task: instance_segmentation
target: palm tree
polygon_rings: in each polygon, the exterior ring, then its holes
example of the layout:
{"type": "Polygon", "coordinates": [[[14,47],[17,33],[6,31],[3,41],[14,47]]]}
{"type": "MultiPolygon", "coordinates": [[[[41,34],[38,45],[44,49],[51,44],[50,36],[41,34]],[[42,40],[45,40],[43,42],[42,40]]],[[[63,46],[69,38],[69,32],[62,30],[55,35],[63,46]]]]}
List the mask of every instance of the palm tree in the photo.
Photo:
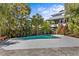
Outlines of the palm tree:
{"type": "Polygon", "coordinates": [[[69,18],[68,24],[68,28],[72,34],[77,34],[78,36],[79,32],[79,4],[77,3],[78,4],[74,3],[67,4],[69,3],[65,4],[65,8],[66,12],[65,14],[66,16],[69,15],[68,19],[69,18]]]}
{"type": "Polygon", "coordinates": [[[44,21],[42,26],[42,30],[44,34],[50,34],[51,30],[50,26],[50,22],[48,21],[44,21]]]}
{"type": "Polygon", "coordinates": [[[32,26],[35,32],[35,34],[37,34],[38,36],[39,32],[39,27],[40,29],[43,23],[43,19],[44,20],[42,16],[41,15],[37,13],[37,14],[32,16],[32,26]]]}
{"type": "Polygon", "coordinates": [[[9,12],[8,7],[10,5],[6,4],[0,4],[0,31],[1,29],[0,35],[5,35],[7,28],[6,29],[6,24],[4,23],[7,23],[7,19],[9,16],[8,10],[9,12]],[[6,8],[6,12],[5,10],[6,8]],[[5,29],[4,30],[4,28],[5,28],[5,29]]]}

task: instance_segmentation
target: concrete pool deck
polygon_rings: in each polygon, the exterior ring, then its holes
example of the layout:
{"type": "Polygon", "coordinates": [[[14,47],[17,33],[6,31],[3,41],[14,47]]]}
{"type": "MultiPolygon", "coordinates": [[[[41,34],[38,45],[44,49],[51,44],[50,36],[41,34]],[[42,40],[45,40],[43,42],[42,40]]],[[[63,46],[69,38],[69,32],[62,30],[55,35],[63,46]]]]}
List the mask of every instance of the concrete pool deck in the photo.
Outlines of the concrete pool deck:
{"type": "Polygon", "coordinates": [[[18,38],[13,38],[2,44],[1,43],[0,49],[6,50],[10,50],[23,49],[29,49],[42,48],[52,48],[65,47],[79,47],[79,38],[75,38],[61,35],[61,36],[58,37],[60,38],[57,38],[53,39],[55,38],[51,39],[42,39],[28,40],[18,40],[18,38]],[[17,39],[17,40],[16,41],[16,39],[17,39]]]}

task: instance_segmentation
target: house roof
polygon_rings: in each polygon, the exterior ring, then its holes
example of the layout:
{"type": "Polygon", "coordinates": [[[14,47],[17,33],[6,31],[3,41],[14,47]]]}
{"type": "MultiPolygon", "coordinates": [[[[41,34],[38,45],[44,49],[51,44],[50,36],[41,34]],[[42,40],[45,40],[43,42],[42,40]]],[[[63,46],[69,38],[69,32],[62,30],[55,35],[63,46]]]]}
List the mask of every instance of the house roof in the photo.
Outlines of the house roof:
{"type": "Polygon", "coordinates": [[[52,18],[53,19],[60,19],[64,18],[64,10],[60,10],[62,11],[58,11],[60,12],[52,15],[51,14],[52,18]]]}

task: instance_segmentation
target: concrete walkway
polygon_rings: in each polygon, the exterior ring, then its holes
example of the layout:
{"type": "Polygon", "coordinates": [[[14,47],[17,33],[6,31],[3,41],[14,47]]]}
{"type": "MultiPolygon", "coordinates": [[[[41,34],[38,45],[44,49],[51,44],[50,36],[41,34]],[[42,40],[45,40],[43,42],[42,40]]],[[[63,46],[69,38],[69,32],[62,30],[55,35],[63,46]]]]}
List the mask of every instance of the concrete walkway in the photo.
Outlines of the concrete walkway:
{"type": "Polygon", "coordinates": [[[50,39],[39,39],[35,40],[37,39],[33,40],[15,40],[18,38],[14,38],[7,41],[6,43],[2,44],[2,46],[0,48],[4,50],[10,50],[23,49],[28,49],[41,48],[52,48],[65,47],[79,47],[79,38],[75,38],[66,36],[60,36],[60,38],[50,39]]]}

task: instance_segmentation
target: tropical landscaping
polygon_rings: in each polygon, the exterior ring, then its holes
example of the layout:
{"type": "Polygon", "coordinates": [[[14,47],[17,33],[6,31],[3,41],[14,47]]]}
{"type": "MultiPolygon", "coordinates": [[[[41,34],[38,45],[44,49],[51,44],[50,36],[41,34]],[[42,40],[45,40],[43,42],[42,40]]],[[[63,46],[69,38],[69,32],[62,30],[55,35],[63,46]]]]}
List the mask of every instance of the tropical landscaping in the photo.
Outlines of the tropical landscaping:
{"type": "Polygon", "coordinates": [[[66,33],[67,35],[75,37],[79,37],[79,4],[77,3],[69,3],[71,4],[66,3],[65,6],[65,10],[66,10],[65,14],[65,18],[67,21],[67,26],[66,31],[67,29],[66,33]]]}
{"type": "Polygon", "coordinates": [[[14,55],[21,55],[19,56],[24,55],[22,56],[27,55],[32,55],[30,56],[37,55],[39,56],[40,54],[41,56],[48,55],[67,55],[65,56],[74,55],[79,55],[79,16],[78,18],[79,14],[79,4],[71,3],[67,4],[69,3],[61,4],[63,3],[48,3],[50,4],[46,3],[47,4],[43,3],[36,3],[38,4],[34,3],[35,4],[29,3],[1,3],[0,6],[0,53],[1,53],[0,55],[9,55],[7,56],[14,55]],[[43,10],[43,12],[41,11],[39,10],[43,10]],[[64,10],[63,8],[64,5],[64,10]],[[42,13],[44,14],[41,14],[42,13]]]}
{"type": "MultiPolygon", "coordinates": [[[[6,4],[0,4],[0,36],[5,36],[5,35],[9,37],[9,38],[16,37],[27,36],[36,35],[49,34],[53,34],[52,31],[52,29],[50,27],[51,24],[54,24],[54,21],[46,21],[49,19],[45,20],[43,17],[43,16],[38,13],[37,13],[31,17],[29,16],[31,12],[31,8],[30,8],[29,4],[16,3],[17,4],[8,4],[4,3],[6,4]]],[[[56,34],[61,34],[65,35],[63,34],[71,36],[79,37],[79,22],[78,17],[79,19],[78,15],[79,17],[79,10],[78,12],[79,8],[79,4],[72,3],[70,4],[65,4],[65,14],[66,26],[65,26],[63,31],[62,28],[63,30],[62,25],[59,25],[55,32],[53,33],[56,34]]]]}
{"type": "Polygon", "coordinates": [[[15,3],[17,4],[0,4],[0,36],[6,35],[11,38],[12,37],[17,37],[24,36],[35,35],[46,34],[51,33],[51,31],[50,26],[49,28],[50,23],[46,21],[44,21],[44,19],[41,15],[37,13],[37,14],[32,16],[32,18],[29,17],[29,16],[31,12],[31,7],[30,9],[29,4],[21,4],[15,3]]]}

